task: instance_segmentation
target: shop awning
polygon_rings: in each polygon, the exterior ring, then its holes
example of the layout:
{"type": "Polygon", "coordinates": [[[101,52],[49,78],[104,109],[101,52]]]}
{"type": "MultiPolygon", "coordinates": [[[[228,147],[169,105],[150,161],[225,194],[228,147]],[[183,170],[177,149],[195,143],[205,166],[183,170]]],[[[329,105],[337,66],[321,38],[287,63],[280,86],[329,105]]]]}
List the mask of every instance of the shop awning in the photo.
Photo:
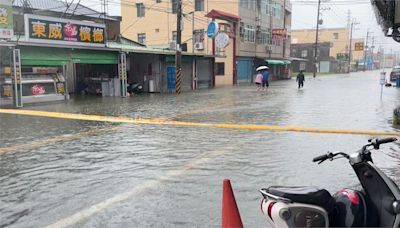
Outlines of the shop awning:
{"type": "Polygon", "coordinates": [[[105,51],[85,50],[80,49],[76,49],[71,52],[71,57],[74,63],[89,64],[118,64],[118,54],[117,52],[105,51]]]}
{"type": "Polygon", "coordinates": [[[21,52],[21,59],[22,65],[27,66],[60,66],[64,65],[68,63],[69,59],[68,51],[66,49],[52,48],[30,47],[22,47],[20,48],[21,52]]]}
{"type": "Polygon", "coordinates": [[[269,59],[264,60],[269,63],[267,64],[274,65],[286,65],[291,63],[290,61],[286,60],[281,60],[269,59]]]}

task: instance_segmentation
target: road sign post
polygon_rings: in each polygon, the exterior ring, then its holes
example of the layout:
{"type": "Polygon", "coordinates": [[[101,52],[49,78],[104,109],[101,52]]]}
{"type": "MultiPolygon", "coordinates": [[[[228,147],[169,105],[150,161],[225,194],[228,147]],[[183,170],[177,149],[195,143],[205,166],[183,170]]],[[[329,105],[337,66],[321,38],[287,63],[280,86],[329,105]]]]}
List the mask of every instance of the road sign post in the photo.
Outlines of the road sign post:
{"type": "Polygon", "coordinates": [[[383,88],[383,87],[386,83],[386,72],[382,71],[380,74],[380,78],[381,92],[380,97],[382,100],[383,88]]]}

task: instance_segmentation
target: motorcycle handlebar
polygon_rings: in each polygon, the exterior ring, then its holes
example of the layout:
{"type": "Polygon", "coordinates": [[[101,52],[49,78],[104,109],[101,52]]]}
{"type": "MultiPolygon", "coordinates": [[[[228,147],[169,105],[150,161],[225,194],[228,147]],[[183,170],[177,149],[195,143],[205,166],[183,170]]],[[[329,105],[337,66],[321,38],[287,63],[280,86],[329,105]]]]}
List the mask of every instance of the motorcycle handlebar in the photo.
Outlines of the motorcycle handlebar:
{"type": "Polygon", "coordinates": [[[323,161],[328,159],[330,157],[326,154],[323,155],[319,156],[318,156],[314,158],[313,157],[313,162],[323,161]]]}
{"type": "Polygon", "coordinates": [[[392,142],[397,141],[397,138],[393,137],[389,138],[379,139],[376,141],[376,144],[383,144],[392,142]]]}

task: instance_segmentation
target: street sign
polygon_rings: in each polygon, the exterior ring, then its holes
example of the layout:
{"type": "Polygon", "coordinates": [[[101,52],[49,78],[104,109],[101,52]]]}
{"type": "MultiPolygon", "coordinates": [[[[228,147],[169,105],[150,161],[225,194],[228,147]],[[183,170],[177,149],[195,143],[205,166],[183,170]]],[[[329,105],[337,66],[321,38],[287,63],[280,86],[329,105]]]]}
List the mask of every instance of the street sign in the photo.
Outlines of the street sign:
{"type": "Polygon", "coordinates": [[[10,0],[2,0],[4,1],[0,1],[0,39],[10,39],[12,38],[14,34],[13,29],[13,14],[12,1],[10,0]]]}
{"type": "Polygon", "coordinates": [[[356,42],[355,45],[355,51],[363,51],[364,49],[364,43],[362,42],[356,42]]]}
{"type": "Polygon", "coordinates": [[[225,33],[220,32],[220,34],[219,32],[215,38],[215,41],[216,47],[221,49],[227,47],[229,44],[229,39],[230,39],[228,35],[225,33]]]}
{"type": "Polygon", "coordinates": [[[218,33],[219,28],[218,27],[218,23],[214,21],[213,21],[209,23],[207,30],[207,36],[210,38],[215,38],[218,33]]]}
{"type": "Polygon", "coordinates": [[[348,61],[349,59],[349,55],[346,53],[337,53],[337,60],[348,61]]]}
{"type": "Polygon", "coordinates": [[[386,72],[381,72],[380,75],[380,85],[383,85],[381,86],[385,85],[386,81],[386,72]]]}
{"type": "Polygon", "coordinates": [[[272,39],[275,40],[282,40],[286,39],[287,31],[286,29],[272,29],[272,39]]]}

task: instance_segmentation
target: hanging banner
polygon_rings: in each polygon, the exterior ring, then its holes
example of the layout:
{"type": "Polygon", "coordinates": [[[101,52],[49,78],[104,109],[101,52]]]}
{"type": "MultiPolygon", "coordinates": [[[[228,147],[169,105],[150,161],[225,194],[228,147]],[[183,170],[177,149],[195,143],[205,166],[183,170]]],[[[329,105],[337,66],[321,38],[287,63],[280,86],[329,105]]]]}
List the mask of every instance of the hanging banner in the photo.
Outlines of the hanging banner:
{"type": "Polygon", "coordinates": [[[32,42],[54,44],[79,45],[89,46],[104,47],[105,45],[105,25],[101,24],[65,19],[43,16],[25,14],[25,36],[27,41],[32,42]]]}
{"type": "Polygon", "coordinates": [[[272,29],[272,39],[275,40],[282,40],[286,39],[287,30],[285,29],[272,29]]]}
{"type": "Polygon", "coordinates": [[[12,0],[0,0],[0,39],[10,39],[12,38],[14,34],[13,29],[13,15],[12,0]]]}

